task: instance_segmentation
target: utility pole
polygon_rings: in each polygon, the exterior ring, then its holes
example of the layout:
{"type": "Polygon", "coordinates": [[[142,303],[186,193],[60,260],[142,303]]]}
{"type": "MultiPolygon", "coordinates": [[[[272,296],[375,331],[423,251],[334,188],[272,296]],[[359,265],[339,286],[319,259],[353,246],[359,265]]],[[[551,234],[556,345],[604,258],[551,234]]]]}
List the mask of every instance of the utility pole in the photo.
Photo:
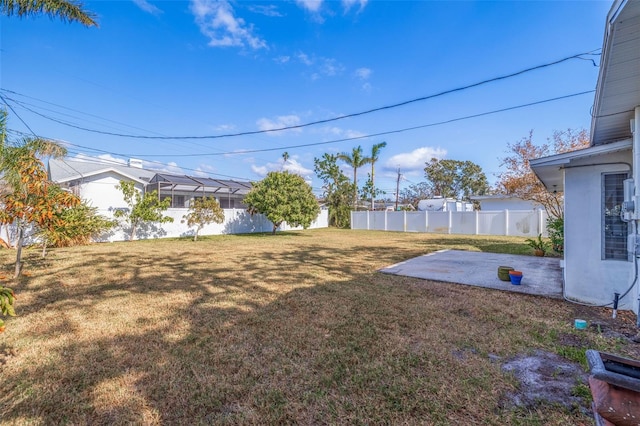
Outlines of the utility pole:
{"type": "Polygon", "coordinates": [[[400,169],[398,166],[397,173],[396,192],[395,211],[399,210],[398,209],[399,191],[399,185],[401,177],[400,170],[400,169]]]}

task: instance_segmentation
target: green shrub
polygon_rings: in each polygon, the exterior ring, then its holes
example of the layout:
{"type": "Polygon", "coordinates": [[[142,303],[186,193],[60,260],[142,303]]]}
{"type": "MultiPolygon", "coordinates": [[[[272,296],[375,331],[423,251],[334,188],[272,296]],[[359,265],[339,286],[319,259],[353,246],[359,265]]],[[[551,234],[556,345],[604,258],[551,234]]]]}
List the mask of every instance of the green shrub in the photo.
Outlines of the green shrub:
{"type": "Polygon", "coordinates": [[[562,217],[554,218],[550,217],[547,221],[547,229],[549,237],[551,241],[552,247],[555,252],[559,253],[563,253],[564,247],[564,218],[562,217]]]}

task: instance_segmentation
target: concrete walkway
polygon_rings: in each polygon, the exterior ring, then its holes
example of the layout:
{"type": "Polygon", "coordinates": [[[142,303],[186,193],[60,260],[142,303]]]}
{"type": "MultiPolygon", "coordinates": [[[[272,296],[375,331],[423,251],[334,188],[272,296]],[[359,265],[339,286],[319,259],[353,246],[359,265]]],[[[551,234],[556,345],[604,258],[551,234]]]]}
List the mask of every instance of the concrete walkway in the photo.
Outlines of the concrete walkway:
{"type": "Polygon", "coordinates": [[[562,298],[562,271],[559,258],[552,258],[453,250],[443,250],[415,258],[381,269],[380,272],[456,284],[468,285],[515,292],[538,295],[555,298],[562,298]],[[521,285],[515,285],[498,279],[497,272],[499,266],[509,266],[524,273],[521,285]]]}

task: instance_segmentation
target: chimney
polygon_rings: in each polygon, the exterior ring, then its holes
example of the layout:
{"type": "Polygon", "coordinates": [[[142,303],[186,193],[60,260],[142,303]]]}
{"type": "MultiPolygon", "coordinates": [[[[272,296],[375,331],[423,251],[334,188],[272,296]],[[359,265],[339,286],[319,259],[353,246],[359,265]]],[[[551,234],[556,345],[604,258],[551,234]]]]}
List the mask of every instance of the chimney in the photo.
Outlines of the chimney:
{"type": "Polygon", "coordinates": [[[128,161],[128,165],[129,167],[142,169],[142,161],[143,160],[139,159],[130,158],[128,161]]]}

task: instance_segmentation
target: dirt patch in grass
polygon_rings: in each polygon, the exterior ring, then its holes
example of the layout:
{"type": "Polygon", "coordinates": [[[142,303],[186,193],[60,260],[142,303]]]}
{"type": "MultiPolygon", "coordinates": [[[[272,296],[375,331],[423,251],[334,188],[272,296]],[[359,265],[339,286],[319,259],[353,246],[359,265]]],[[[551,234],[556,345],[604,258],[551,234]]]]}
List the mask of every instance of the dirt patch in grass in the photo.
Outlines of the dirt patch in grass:
{"type": "MultiPolygon", "coordinates": [[[[375,273],[380,268],[439,249],[496,250],[510,253],[529,252],[524,239],[347,231],[328,229],[278,235],[225,236],[204,238],[196,243],[183,239],[108,244],[53,250],[45,262],[37,261],[39,250],[27,251],[25,268],[31,274],[16,284],[18,317],[7,320],[7,331],[0,338],[0,424],[195,424],[484,424],[590,424],[589,413],[560,405],[505,404],[505,396],[517,394],[520,385],[512,373],[501,369],[504,362],[544,351],[585,368],[581,356],[588,347],[626,355],[637,353],[635,343],[608,333],[601,327],[578,331],[573,328],[574,318],[605,321],[606,310],[579,308],[562,301],[462,286],[375,273]]],[[[0,269],[10,274],[13,252],[0,251],[0,269]]],[[[571,391],[582,399],[585,410],[589,401],[578,386],[571,391]]],[[[606,326],[613,330],[620,318],[606,326]]]]}
{"type": "Polygon", "coordinates": [[[569,410],[577,408],[587,412],[584,406],[583,396],[573,391],[587,385],[587,375],[578,363],[572,362],[554,353],[541,350],[536,350],[533,354],[519,355],[504,363],[502,367],[504,371],[512,373],[517,381],[518,386],[516,391],[505,395],[506,406],[521,407],[528,409],[535,409],[541,405],[549,404],[562,406],[569,410]]]}

